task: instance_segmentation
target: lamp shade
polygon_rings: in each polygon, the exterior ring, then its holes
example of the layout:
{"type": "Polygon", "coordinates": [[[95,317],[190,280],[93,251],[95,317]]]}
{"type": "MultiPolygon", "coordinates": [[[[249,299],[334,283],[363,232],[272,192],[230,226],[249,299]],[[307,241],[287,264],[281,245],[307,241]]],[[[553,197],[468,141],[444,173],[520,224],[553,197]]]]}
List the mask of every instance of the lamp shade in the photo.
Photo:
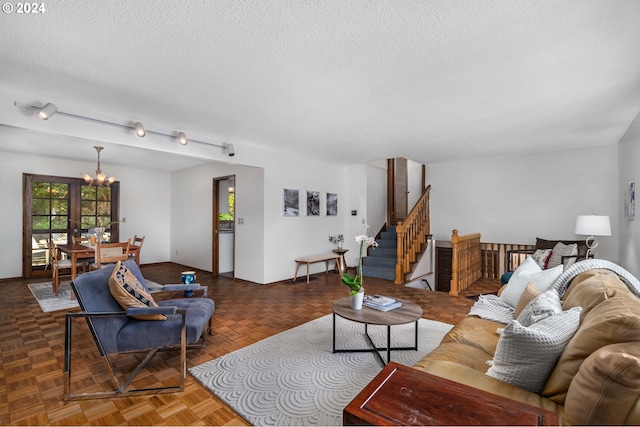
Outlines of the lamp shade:
{"type": "Polygon", "coordinates": [[[599,215],[592,214],[594,215],[580,215],[577,217],[575,229],[575,234],[593,236],[612,236],[609,216],[599,215]]]}

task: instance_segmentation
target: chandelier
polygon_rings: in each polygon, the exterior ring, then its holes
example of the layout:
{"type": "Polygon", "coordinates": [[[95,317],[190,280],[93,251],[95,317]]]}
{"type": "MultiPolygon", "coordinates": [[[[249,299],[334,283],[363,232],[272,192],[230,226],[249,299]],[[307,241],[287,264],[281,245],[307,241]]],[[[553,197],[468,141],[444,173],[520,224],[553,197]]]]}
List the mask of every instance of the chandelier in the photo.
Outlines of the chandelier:
{"type": "Polygon", "coordinates": [[[102,146],[94,146],[98,154],[98,157],[96,173],[96,177],[94,178],[87,174],[83,172],[82,176],[88,185],[104,186],[108,186],[115,182],[116,177],[112,176],[107,179],[107,175],[102,172],[100,165],[100,153],[103,148],[102,146]]]}

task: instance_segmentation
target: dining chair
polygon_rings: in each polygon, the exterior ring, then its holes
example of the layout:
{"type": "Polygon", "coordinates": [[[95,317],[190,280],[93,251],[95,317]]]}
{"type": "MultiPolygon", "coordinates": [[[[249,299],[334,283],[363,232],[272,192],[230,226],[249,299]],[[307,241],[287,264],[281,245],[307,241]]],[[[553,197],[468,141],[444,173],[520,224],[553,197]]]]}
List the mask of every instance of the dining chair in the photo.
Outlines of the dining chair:
{"type": "Polygon", "coordinates": [[[134,237],[129,248],[129,257],[135,259],[136,264],[139,266],[140,264],[140,253],[145,237],[146,236],[139,237],[135,234],[134,237]]]}
{"type": "Polygon", "coordinates": [[[47,238],[47,244],[49,252],[49,258],[50,264],[52,271],[52,284],[53,290],[56,296],[58,296],[59,290],[59,284],[60,270],[68,270],[68,274],[71,275],[71,271],[72,265],[71,260],[67,259],[60,259],[57,249],[53,241],[47,238]]]}
{"type": "Polygon", "coordinates": [[[104,243],[97,242],[95,252],[95,259],[91,266],[91,270],[101,269],[105,265],[117,263],[119,261],[126,261],[129,257],[129,247],[130,243],[128,239],[126,242],[104,243]]]}

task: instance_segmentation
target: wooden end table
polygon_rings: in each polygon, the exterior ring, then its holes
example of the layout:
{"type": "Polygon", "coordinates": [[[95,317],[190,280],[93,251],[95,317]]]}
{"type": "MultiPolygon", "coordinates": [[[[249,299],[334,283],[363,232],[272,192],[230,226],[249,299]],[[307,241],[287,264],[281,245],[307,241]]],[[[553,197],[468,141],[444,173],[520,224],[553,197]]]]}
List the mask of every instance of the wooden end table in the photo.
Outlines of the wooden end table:
{"type": "Polygon", "coordinates": [[[391,351],[404,350],[418,350],[418,320],[423,316],[423,311],[421,307],[416,304],[409,301],[397,299],[397,301],[402,303],[402,306],[385,312],[364,306],[359,310],[351,309],[350,297],[346,297],[334,302],[332,306],[333,314],[333,353],[362,352],[371,352],[376,354],[383,366],[390,362],[391,351]],[[336,349],[336,315],[349,320],[365,324],[364,333],[371,347],[360,349],[336,349]],[[411,323],[415,321],[415,345],[410,347],[392,347],[391,340],[391,326],[411,323]],[[368,325],[381,325],[386,326],[387,332],[386,347],[377,347],[373,342],[368,332],[368,325]],[[380,352],[385,350],[387,357],[385,361],[380,352]]]}
{"type": "Polygon", "coordinates": [[[383,426],[402,425],[559,425],[556,413],[477,389],[406,366],[391,362],[346,406],[343,412],[343,425],[378,425],[383,426]]]}

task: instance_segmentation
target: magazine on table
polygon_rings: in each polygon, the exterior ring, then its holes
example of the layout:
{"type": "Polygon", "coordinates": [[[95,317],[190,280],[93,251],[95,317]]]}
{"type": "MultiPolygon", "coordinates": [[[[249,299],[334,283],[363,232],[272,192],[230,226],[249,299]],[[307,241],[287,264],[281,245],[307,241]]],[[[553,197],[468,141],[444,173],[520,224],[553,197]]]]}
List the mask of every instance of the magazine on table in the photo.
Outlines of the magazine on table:
{"type": "Polygon", "coordinates": [[[377,295],[369,295],[364,297],[363,305],[372,308],[382,311],[388,311],[395,308],[401,307],[402,305],[401,303],[392,298],[375,294],[377,295]]]}
{"type": "Polygon", "coordinates": [[[373,304],[367,304],[367,302],[363,302],[363,305],[367,307],[381,311],[389,311],[398,308],[402,306],[402,303],[398,302],[396,302],[392,304],[384,306],[380,306],[373,304]]]}

